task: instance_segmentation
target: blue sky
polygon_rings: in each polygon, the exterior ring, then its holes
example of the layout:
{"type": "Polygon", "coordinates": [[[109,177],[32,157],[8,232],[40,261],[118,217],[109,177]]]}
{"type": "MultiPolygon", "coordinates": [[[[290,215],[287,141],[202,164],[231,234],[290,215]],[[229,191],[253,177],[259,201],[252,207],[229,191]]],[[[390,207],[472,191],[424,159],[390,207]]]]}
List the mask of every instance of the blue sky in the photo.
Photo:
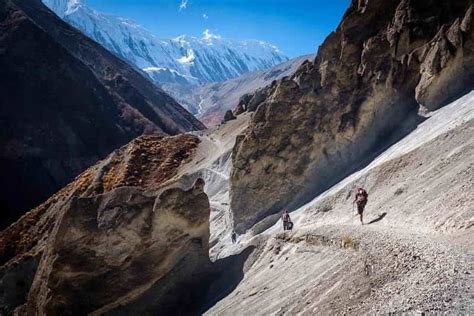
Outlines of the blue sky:
{"type": "Polygon", "coordinates": [[[317,48],[328,34],[336,28],[351,0],[204,0],[85,0],[85,2],[98,11],[115,14],[132,19],[162,38],[172,38],[184,34],[200,37],[205,29],[209,29],[213,33],[229,38],[240,39],[255,39],[267,41],[278,46],[289,58],[316,52],[317,48]]]}

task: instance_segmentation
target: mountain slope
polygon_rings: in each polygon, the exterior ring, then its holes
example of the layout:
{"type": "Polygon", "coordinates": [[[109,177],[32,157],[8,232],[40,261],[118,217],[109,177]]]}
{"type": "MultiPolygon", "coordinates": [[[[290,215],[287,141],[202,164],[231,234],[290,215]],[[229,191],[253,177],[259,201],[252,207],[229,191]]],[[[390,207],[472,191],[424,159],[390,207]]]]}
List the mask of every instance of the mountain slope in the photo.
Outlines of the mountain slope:
{"type": "MultiPolygon", "coordinates": [[[[215,128],[166,138],[155,135],[141,136],[86,171],[52,197],[0,233],[0,313],[30,314],[139,314],[272,315],[473,314],[472,285],[474,246],[472,240],[474,225],[474,5],[465,1],[419,0],[354,0],[337,31],[329,36],[313,62],[304,62],[292,76],[279,80],[241,100],[238,117],[215,128]],[[361,185],[370,193],[362,226],[353,209],[354,190],[361,185]],[[282,232],[279,207],[290,207],[294,231],[282,232]],[[230,233],[234,228],[239,234],[232,243],[230,233]],[[208,249],[214,262],[209,262],[208,249]]],[[[29,32],[19,34],[30,41],[29,32]]],[[[6,12],[0,3],[0,18],[6,12]]]]}
{"type": "Polygon", "coordinates": [[[172,95],[181,104],[188,109],[208,127],[214,126],[222,122],[225,112],[232,109],[238,104],[240,97],[246,94],[251,93],[258,89],[270,84],[273,80],[277,80],[293,74],[304,61],[314,58],[313,54],[292,59],[288,61],[275,66],[269,69],[247,73],[235,78],[220,82],[212,83],[199,86],[194,86],[175,84],[162,84],[163,89],[172,95]]]}
{"type": "MultiPolygon", "coordinates": [[[[25,302],[25,294],[32,291],[27,305],[32,312],[66,302],[85,309],[93,304],[114,301],[99,311],[157,313],[164,308],[171,313],[192,306],[190,313],[211,315],[222,314],[339,314],[438,313],[471,314],[474,307],[470,294],[473,248],[471,243],[474,181],[472,175],[474,104],[474,91],[455,102],[435,112],[412,132],[374,159],[369,165],[353,174],[291,214],[295,227],[293,232],[281,233],[281,222],[260,233],[254,230],[238,237],[237,245],[231,242],[229,234],[232,224],[224,196],[229,188],[225,161],[237,132],[246,126],[250,113],[243,114],[213,131],[196,132],[198,138],[188,135],[164,140],[142,137],[121,149],[83,175],[44,205],[37,208],[0,235],[0,250],[10,245],[16,246],[15,254],[2,259],[14,259],[0,267],[0,285],[6,289],[0,299],[10,310],[25,302]],[[143,284],[158,275],[143,247],[153,247],[154,243],[137,243],[138,252],[123,251],[120,257],[147,258],[145,265],[131,259],[132,264],[148,268],[133,270],[126,264],[106,265],[107,270],[122,273],[105,275],[103,280],[115,282],[125,276],[136,275],[128,281],[107,286],[102,282],[93,288],[93,300],[75,299],[86,294],[80,287],[77,296],[71,296],[71,287],[58,287],[68,278],[75,280],[77,273],[47,274],[51,255],[57,253],[58,259],[53,272],[71,268],[61,265],[82,257],[91,258],[86,264],[95,263],[103,256],[88,256],[88,249],[99,249],[111,260],[117,256],[108,257],[108,248],[89,242],[105,238],[98,227],[111,224],[109,235],[120,241],[111,244],[111,252],[136,241],[119,236],[135,236],[135,226],[142,223],[140,215],[154,207],[153,218],[159,218],[165,212],[179,215],[195,209],[197,196],[201,205],[208,204],[200,197],[202,188],[176,190],[175,182],[187,186],[202,175],[207,179],[204,189],[211,201],[211,253],[217,254],[211,268],[201,249],[201,242],[186,244],[187,235],[169,247],[166,256],[174,261],[186,252],[187,256],[176,265],[167,276],[156,281],[156,286],[144,287],[132,292],[134,284],[143,284]],[[170,168],[179,168],[175,180],[165,184],[157,194],[154,175],[164,161],[140,160],[141,154],[154,152],[154,148],[166,149],[167,156],[180,152],[179,161],[170,168]],[[366,212],[366,225],[362,226],[351,211],[351,201],[355,187],[366,186],[370,196],[366,212]],[[111,164],[124,164],[123,155],[132,147],[132,170],[123,179],[121,172],[103,174],[99,170],[111,164]],[[65,224],[73,225],[81,238],[72,250],[68,239],[47,227],[56,223],[70,237],[72,233],[64,229],[65,224]],[[138,173],[139,177],[130,178],[133,170],[151,169],[151,174],[138,173]],[[58,243],[42,237],[50,231],[57,235],[58,243]],[[131,220],[114,217],[125,209],[131,220]],[[91,175],[99,175],[96,185],[91,187],[91,175]],[[48,291],[42,284],[51,286],[50,300],[44,299],[48,291]],[[51,206],[58,204],[65,217],[55,216],[59,209],[51,206]],[[74,212],[79,205],[84,205],[88,212],[74,212]],[[173,295],[163,295],[168,286],[173,288],[173,295]],[[209,269],[218,274],[218,278],[209,278],[209,269]],[[69,249],[70,258],[61,253],[60,249],[69,249]],[[197,295],[198,306],[191,304],[193,295],[197,295]],[[96,214],[96,202],[105,209],[96,214]],[[71,194],[71,189],[80,192],[78,198],[71,194]],[[149,195],[141,193],[142,189],[151,189],[149,195]],[[117,293],[125,293],[123,297],[116,301],[117,293]],[[169,199],[178,192],[180,199],[169,199]],[[41,255],[48,259],[38,263],[41,255]],[[76,219],[88,218],[84,223],[76,219]],[[35,278],[34,286],[30,288],[31,281],[35,278]],[[122,186],[129,181],[132,186],[122,186]]],[[[204,232],[192,229],[196,222],[194,218],[178,229],[178,234],[204,232]]],[[[159,232],[154,224],[138,232],[148,231],[159,232]]],[[[87,274],[75,282],[93,282],[87,274]]],[[[73,265],[74,271],[84,271],[84,267],[73,265]]],[[[208,210],[203,210],[198,217],[208,216],[208,210]]],[[[102,269],[92,269],[94,274],[102,274],[102,269]]]]}
{"type": "Polygon", "coordinates": [[[170,97],[131,67],[62,21],[38,0],[2,1],[0,8],[0,91],[2,96],[0,103],[2,134],[0,139],[1,181],[2,192],[0,198],[2,211],[1,228],[19,217],[23,212],[45,199],[91,164],[103,157],[115,148],[144,133],[174,134],[205,127],[170,97]]]}
{"type": "Polygon", "coordinates": [[[105,14],[95,11],[79,0],[44,0],[43,2],[62,18],[114,53],[146,72],[157,83],[166,83],[195,84],[226,80],[250,71],[265,69],[288,60],[275,46],[261,41],[252,40],[244,41],[236,41],[211,34],[207,29],[201,38],[183,36],[173,39],[160,39],[134,22],[120,17],[105,14]]]}
{"type": "Polygon", "coordinates": [[[188,183],[182,181],[168,183],[179,166],[189,162],[199,141],[197,137],[187,134],[164,138],[157,135],[140,136],[85,171],[72,182],[0,234],[0,313],[9,315],[16,307],[18,315],[43,314],[47,315],[68,314],[143,314],[147,315],[166,314],[190,308],[190,303],[199,292],[202,282],[213,272],[208,255],[209,223],[209,201],[203,190],[204,182],[200,179],[194,179],[188,183]]]}
{"type": "Polygon", "coordinates": [[[353,1],[336,31],[329,35],[321,46],[314,62],[303,64],[293,76],[276,82],[256,94],[242,107],[255,112],[248,129],[238,140],[233,152],[231,206],[237,232],[244,232],[260,220],[285,208],[296,208],[371,158],[378,152],[416,127],[423,117],[419,116],[419,110],[432,110],[470,90],[474,85],[474,11],[472,3],[463,0],[443,1],[368,0],[364,1],[353,1]]]}
{"type": "Polygon", "coordinates": [[[280,222],[257,234],[251,232],[239,237],[238,245],[233,245],[228,237],[222,247],[226,255],[237,253],[246,248],[255,248],[251,256],[242,264],[244,276],[237,286],[205,313],[209,315],[224,314],[345,314],[349,315],[433,313],[438,314],[471,314],[474,310],[472,298],[472,258],[474,251],[472,240],[474,225],[474,164],[474,90],[454,102],[434,112],[412,132],[379,155],[365,167],[346,178],[290,214],[295,226],[292,232],[283,233],[280,222]],[[366,187],[370,198],[364,214],[366,225],[361,225],[351,206],[355,190],[360,186],[366,187]]]}

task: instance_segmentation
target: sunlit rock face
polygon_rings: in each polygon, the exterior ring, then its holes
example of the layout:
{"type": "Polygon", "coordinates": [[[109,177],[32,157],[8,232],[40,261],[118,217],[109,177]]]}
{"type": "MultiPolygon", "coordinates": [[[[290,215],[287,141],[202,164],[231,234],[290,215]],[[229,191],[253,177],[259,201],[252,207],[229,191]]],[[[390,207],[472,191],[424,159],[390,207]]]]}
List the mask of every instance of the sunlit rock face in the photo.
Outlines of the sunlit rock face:
{"type": "Polygon", "coordinates": [[[173,178],[178,168],[190,161],[199,141],[197,137],[187,134],[165,138],[159,136],[143,136],[117,150],[104,160],[88,169],[73,182],[54,195],[45,203],[34,209],[0,234],[0,252],[2,263],[0,277],[3,293],[12,292],[18,293],[14,298],[4,295],[0,298],[5,311],[17,310],[19,314],[67,314],[73,312],[82,314],[151,313],[192,307],[194,297],[200,294],[200,287],[211,274],[211,263],[208,256],[210,207],[208,198],[204,191],[204,181],[197,177],[183,181],[173,178]]]}
{"type": "Polygon", "coordinates": [[[255,111],[250,127],[239,137],[233,151],[233,169],[231,175],[231,205],[236,231],[243,232],[261,219],[286,207],[294,208],[337,181],[373,155],[380,148],[386,146],[417,125],[419,108],[433,110],[468,91],[474,84],[474,44],[473,7],[468,1],[432,1],[366,0],[353,1],[336,31],[329,35],[320,48],[314,61],[304,63],[293,76],[275,82],[243,100],[239,103],[239,110],[255,111]]]}

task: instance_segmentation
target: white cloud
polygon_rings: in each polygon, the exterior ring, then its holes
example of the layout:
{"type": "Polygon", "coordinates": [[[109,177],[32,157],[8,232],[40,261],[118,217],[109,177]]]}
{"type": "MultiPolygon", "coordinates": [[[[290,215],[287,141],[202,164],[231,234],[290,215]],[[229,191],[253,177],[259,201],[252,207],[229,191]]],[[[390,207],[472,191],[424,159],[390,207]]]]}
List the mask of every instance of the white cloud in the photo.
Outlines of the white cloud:
{"type": "Polygon", "coordinates": [[[212,34],[210,30],[209,29],[205,29],[203,32],[203,39],[205,40],[220,39],[221,37],[220,35],[216,34],[212,34]]]}
{"type": "Polygon", "coordinates": [[[206,20],[209,18],[207,14],[205,13],[201,16],[206,20]]]}
{"type": "Polygon", "coordinates": [[[184,10],[186,9],[188,4],[188,0],[181,0],[180,6],[179,7],[179,11],[184,10]]]}

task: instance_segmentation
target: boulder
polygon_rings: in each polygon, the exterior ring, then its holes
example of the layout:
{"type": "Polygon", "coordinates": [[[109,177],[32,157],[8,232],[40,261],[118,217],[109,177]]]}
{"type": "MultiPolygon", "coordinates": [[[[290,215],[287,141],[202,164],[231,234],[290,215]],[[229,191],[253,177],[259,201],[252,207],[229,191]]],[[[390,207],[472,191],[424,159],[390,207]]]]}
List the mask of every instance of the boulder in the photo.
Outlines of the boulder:
{"type": "Polygon", "coordinates": [[[228,122],[228,121],[236,119],[236,117],[235,116],[231,110],[230,110],[226,111],[226,112],[224,116],[223,122],[222,123],[228,122]]]}
{"type": "Polygon", "coordinates": [[[19,315],[96,314],[161,314],[174,311],[185,311],[193,306],[207,277],[212,275],[211,263],[208,254],[210,205],[207,196],[203,191],[204,181],[196,176],[182,181],[173,178],[179,167],[189,161],[200,140],[194,136],[186,134],[167,138],[151,135],[139,137],[86,171],[42,205],[33,210],[0,234],[0,256],[3,265],[0,269],[0,300],[4,312],[8,313],[15,309],[19,315]],[[21,280],[23,287],[11,286],[21,280]],[[14,288],[17,294],[14,298],[9,295],[14,288]]]}

